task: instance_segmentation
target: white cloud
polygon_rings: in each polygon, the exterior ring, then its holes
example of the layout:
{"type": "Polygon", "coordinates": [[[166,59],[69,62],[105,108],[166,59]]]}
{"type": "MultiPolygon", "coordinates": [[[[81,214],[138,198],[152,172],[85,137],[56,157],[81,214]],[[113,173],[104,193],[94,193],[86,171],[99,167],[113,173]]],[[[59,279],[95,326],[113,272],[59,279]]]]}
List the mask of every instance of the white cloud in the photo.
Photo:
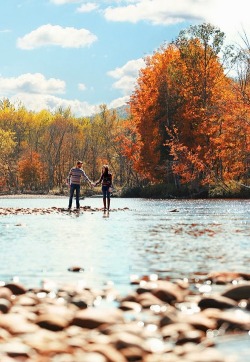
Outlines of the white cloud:
{"type": "Polygon", "coordinates": [[[130,22],[135,23],[141,21],[147,21],[153,24],[162,24],[167,25],[172,24],[179,23],[191,18],[195,19],[199,18],[200,20],[202,17],[201,10],[205,7],[209,0],[180,0],[173,2],[174,1],[151,0],[137,0],[131,4],[129,1],[127,5],[114,7],[109,7],[104,11],[104,15],[107,20],[113,21],[130,22]]]}
{"type": "MultiPolygon", "coordinates": [[[[80,117],[93,115],[99,111],[99,105],[91,105],[88,103],[75,99],[73,100],[65,99],[55,96],[57,94],[64,94],[66,91],[66,86],[65,82],[59,79],[51,78],[47,79],[40,73],[28,73],[15,77],[8,78],[0,77],[0,98],[2,99],[7,97],[13,104],[21,104],[25,106],[27,110],[37,112],[44,109],[47,109],[52,112],[57,110],[60,106],[65,109],[69,107],[75,116],[80,117]]],[[[109,75],[118,80],[112,85],[116,88],[121,90],[125,96],[112,100],[108,106],[110,108],[115,108],[126,104],[129,100],[130,95],[133,90],[134,84],[140,70],[145,64],[142,59],[128,61],[124,66],[109,72],[109,75]]],[[[85,84],[79,82],[78,89],[82,91],[86,90],[85,84]]]]}
{"type": "Polygon", "coordinates": [[[134,89],[137,77],[138,77],[140,69],[144,68],[146,66],[144,61],[141,57],[139,59],[128,61],[124,66],[108,72],[108,75],[118,80],[113,84],[113,88],[118,89],[120,89],[124,95],[130,95],[134,89]]]}
{"type": "Polygon", "coordinates": [[[73,3],[78,3],[82,0],[50,0],[50,2],[56,5],[61,5],[73,3]]]}
{"type": "Polygon", "coordinates": [[[96,3],[92,3],[88,2],[89,3],[83,4],[78,8],[77,7],[77,12],[83,13],[87,13],[91,12],[95,10],[99,7],[96,3]]]}
{"type": "Polygon", "coordinates": [[[9,33],[12,31],[8,29],[2,29],[1,31],[0,29],[0,33],[9,33]]]}
{"type": "Polygon", "coordinates": [[[52,95],[33,95],[25,93],[19,93],[14,96],[10,98],[11,103],[16,104],[20,103],[25,106],[26,109],[34,112],[38,112],[44,109],[46,109],[52,112],[56,111],[60,107],[64,109],[71,108],[72,114],[78,117],[89,116],[97,113],[99,106],[90,105],[86,102],[82,102],[76,99],[72,100],[63,99],[52,95]]]}
{"type": "Polygon", "coordinates": [[[116,108],[121,106],[126,105],[130,98],[128,95],[126,96],[115,99],[113,101],[112,100],[108,106],[109,109],[116,108]]]}
{"type": "MultiPolygon", "coordinates": [[[[26,108],[28,110],[36,112],[43,109],[47,109],[52,112],[58,109],[59,107],[66,108],[70,107],[74,115],[79,116],[88,116],[97,112],[99,106],[91,105],[86,102],[82,102],[78,100],[71,100],[65,99],[55,96],[57,94],[64,94],[66,86],[63,80],[52,78],[46,79],[42,74],[38,73],[33,74],[27,73],[15,78],[15,77],[7,78],[0,77],[0,98],[2,99],[7,97],[13,104],[19,103],[23,104],[26,108]]],[[[84,90],[85,84],[79,84],[80,89],[84,90]]]]}
{"type": "Polygon", "coordinates": [[[17,45],[19,48],[28,50],[44,46],[54,45],[63,47],[64,48],[78,48],[88,46],[98,39],[97,37],[89,31],[85,29],[77,29],[72,27],[68,27],[64,28],[58,25],[47,24],[40,27],[21,38],[18,38],[17,45]]]}
{"type": "Polygon", "coordinates": [[[135,78],[133,77],[124,75],[124,76],[117,81],[113,84],[113,88],[121,90],[123,94],[131,94],[132,89],[133,90],[135,83],[135,78]]]}
{"type": "Polygon", "coordinates": [[[86,88],[85,84],[81,83],[78,84],[78,89],[81,91],[85,91],[86,89],[86,88]]]}
{"type": "Polygon", "coordinates": [[[123,0],[125,1],[115,3],[104,10],[104,16],[108,21],[125,22],[129,22],[136,23],[140,21],[146,21],[154,25],[168,25],[185,22],[195,23],[208,22],[218,27],[225,32],[228,42],[234,42],[237,38],[239,41],[239,34],[242,34],[244,29],[246,33],[250,33],[250,28],[249,15],[247,10],[249,6],[249,0],[239,0],[235,1],[221,0],[180,0],[176,1],[168,0],[123,0]]]}
{"type": "Polygon", "coordinates": [[[240,40],[239,34],[243,34],[243,28],[248,35],[250,31],[249,12],[245,10],[249,8],[249,0],[242,0],[232,1],[222,0],[218,1],[214,0],[210,0],[210,5],[206,12],[204,10],[204,17],[205,21],[218,26],[221,30],[225,32],[226,37],[230,43],[237,42],[240,40]]]}
{"type": "Polygon", "coordinates": [[[21,75],[17,77],[12,77],[8,78],[0,77],[0,94],[12,94],[21,92],[21,93],[44,94],[48,93],[57,94],[63,94],[65,91],[65,82],[59,79],[52,78],[46,79],[42,74],[38,73],[30,74],[32,73],[27,73],[21,75]]]}

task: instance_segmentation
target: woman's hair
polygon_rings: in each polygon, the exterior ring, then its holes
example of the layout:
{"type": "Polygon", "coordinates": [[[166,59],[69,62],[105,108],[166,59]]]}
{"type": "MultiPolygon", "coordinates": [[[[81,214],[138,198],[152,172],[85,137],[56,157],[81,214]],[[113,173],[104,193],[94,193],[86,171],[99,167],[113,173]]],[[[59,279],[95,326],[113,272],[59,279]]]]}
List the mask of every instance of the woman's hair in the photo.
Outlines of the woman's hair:
{"type": "Polygon", "coordinates": [[[107,175],[109,173],[109,169],[108,165],[104,165],[102,166],[103,172],[103,174],[107,175]]]}

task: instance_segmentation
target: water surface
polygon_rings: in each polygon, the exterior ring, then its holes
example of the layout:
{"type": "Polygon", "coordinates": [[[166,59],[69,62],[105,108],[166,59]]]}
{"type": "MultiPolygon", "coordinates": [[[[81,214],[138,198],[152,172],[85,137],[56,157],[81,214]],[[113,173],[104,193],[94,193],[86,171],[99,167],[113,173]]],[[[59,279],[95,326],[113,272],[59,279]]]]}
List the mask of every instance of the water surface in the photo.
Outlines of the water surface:
{"type": "MultiPolygon", "coordinates": [[[[250,221],[249,200],[154,200],[113,198],[111,202],[112,211],[108,214],[101,211],[93,212],[81,211],[79,215],[66,213],[43,215],[12,215],[0,217],[0,243],[1,251],[0,280],[6,281],[16,276],[26,285],[35,286],[45,279],[60,281],[76,281],[81,279],[88,285],[100,286],[109,281],[113,281],[118,288],[129,286],[129,278],[132,273],[140,275],[156,273],[163,277],[179,278],[192,276],[195,272],[206,273],[215,270],[249,272],[250,221]],[[68,268],[75,265],[84,268],[83,274],[69,272],[68,268]]],[[[67,207],[68,199],[31,198],[13,199],[0,199],[0,207],[21,207],[25,208],[42,207],[67,207]]],[[[102,198],[87,198],[81,201],[81,206],[102,207],[102,198]]]]}

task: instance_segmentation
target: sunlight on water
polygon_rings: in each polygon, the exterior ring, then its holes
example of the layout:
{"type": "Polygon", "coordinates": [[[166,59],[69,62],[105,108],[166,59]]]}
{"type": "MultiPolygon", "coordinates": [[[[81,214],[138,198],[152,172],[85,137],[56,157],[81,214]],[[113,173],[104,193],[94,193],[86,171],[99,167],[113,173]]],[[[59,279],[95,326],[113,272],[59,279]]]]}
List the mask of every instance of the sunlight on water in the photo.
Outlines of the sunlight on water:
{"type": "MultiPolygon", "coordinates": [[[[0,279],[6,281],[17,275],[22,282],[33,286],[40,283],[42,279],[63,280],[82,280],[87,284],[101,285],[110,280],[121,288],[129,285],[129,275],[134,274],[142,275],[155,273],[161,276],[184,277],[196,272],[206,273],[212,270],[226,270],[248,272],[250,257],[246,250],[249,246],[250,224],[249,200],[153,200],[112,198],[111,203],[112,211],[107,215],[101,211],[91,212],[82,211],[79,215],[64,213],[45,215],[19,215],[1,216],[0,221],[1,266],[0,279]],[[84,273],[69,273],[68,268],[77,265],[84,269],[84,273]]],[[[56,199],[0,199],[0,207],[67,207],[67,197],[56,199]]],[[[102,201],[100,197],[81,200],[81,206],[102,207],[102,201]]]]}
{"type": "MultiPolygon", "coordinates": [[[[46,214],[8,215],[0,217],[0,240],[1,254],[0,283],[14,279],[29,287],[42,286],[56,289],[58,284],[68,282],[78,283],[79,288],[96,286],[101,287],[114,285],[121,292],[125,293],[131,289],[130,281],[144,275],[150,276],[152,284],[158,277],[189,278],[195,273],[208,273],[212,271],[235,271],[249,273],[250,216],[248,200],[153,200],[112,198],[111,203],[112,211],[108,214],[101,211],[82,211],[78,214],[65,212],[46,214]],[[68,270],[73,267],[79,267],[82,272],[76,273],[68,270]]],[[[234,336],[230,341],[227,337],[218,339],[218,349],[225,355],[230,355],[233,362],[246,362],[249,355],[249,337],[234,336]]],[[[68,198],[36,198],[12,199],[0,199],[0,207],[31,208],[67,207],[68,198]]],[[[161,352],[165,345],[157,338],[153,338],[147,343],[150,351],[161,352]]],[[[102,207],[102,198],[81,199],[81,206],[102,207]]],[[[194,313],[197,305],[181,304],[187,313],[194,313]]],[[[200,285],[200,292],[210,292],[211,285],[200,285]]],[[[155,305],[153,310],[160,312],[167,307],[155,305]]],[[[157,328],[154,324],[149,324],[147,328],[153,330],[157,328]]],[[[96,305],[101,302],[96,299],[96,305]]]]}

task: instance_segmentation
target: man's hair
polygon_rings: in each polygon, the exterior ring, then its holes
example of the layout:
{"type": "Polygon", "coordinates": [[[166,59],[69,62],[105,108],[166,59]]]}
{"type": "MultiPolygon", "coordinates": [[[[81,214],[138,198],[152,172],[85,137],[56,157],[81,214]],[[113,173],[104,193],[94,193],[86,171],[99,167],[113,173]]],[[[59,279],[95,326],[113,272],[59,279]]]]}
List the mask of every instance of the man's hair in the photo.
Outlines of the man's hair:
{"type": "Polygon", "coordinates": [[[77,161],[77,165],[82,164],[83,164],[83,162],[79,160],[77,161]]]}

